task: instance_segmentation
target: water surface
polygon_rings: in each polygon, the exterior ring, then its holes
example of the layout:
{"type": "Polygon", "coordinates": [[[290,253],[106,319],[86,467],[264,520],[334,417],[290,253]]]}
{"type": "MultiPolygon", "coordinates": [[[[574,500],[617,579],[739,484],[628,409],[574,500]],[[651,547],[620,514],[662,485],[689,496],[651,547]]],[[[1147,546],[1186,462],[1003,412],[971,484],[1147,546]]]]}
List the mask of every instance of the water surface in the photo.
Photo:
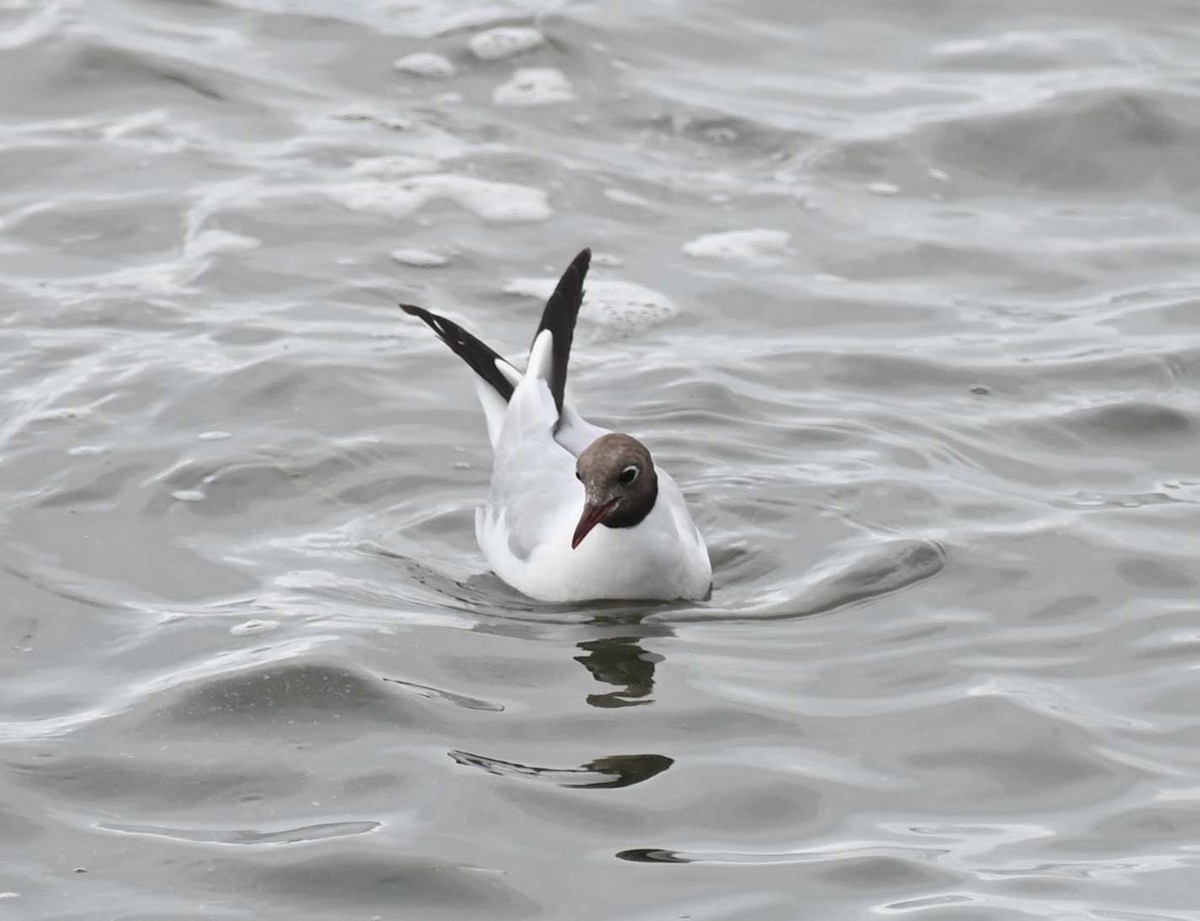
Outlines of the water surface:
{"type": "Polygon", "coordinates": [[[1181,919],[1195,917],[1200,826],[1197,655],[1200,242],[1200,39],[1190,4],[971,2],[531,2],[12,0],[0,4],[0,600],[0,900],[5,918],[795,919],[1181,919]],[[444,310],[514,356],[527,344],[548,286],[583,245],[597,252],[571,378],[585,413],[642,437],[685,489],[715,560],[714,597],[697,605],[534,606],[489,576],[473,540],[473,509],[486,492],[490,453],[467,373],[396,301],[444,310]]]}

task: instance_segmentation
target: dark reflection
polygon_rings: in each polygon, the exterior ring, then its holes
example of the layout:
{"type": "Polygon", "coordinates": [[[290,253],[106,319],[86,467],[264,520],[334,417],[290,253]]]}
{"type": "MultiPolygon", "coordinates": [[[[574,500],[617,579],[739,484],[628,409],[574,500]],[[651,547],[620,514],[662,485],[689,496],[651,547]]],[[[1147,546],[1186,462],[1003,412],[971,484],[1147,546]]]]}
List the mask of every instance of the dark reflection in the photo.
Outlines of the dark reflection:
{"type": "Polygon", "coordinates": [[[598,758],[579,767],[562,769],[520,764],[461,751],[450,751],[449,756],[460,764],[481,768],[491,774],[550,782],[560,786],[597,789],[607,789],[631,786],[647,780],[667,770],[674,762],[670,757],[654,754],[615,755],[598,758]]]}
{"type": "Polygon", "coordinates": [[[654,848],[638,848],[620,851],[615,855],[619,859],[633,862],[654,863],[691,863],[690,859],[670,850],[654,848]]]}
{"type": "Polygon", "coordinates": [[[652,700],[657,667],[666,660],[662,654],[648,651],[643,644],[649,639],[671,638],[675,634],[671,625],[655,618],[672,608],[659,602],[633,606],[628,603],[599,602],[589,604],[587,608],[556,606],[552,609],[559,619],[542,621],[506,619],[480,621],[472,628],[478,631],[514,637],[544,640],[548,636],[561,637],[565,645],[572,642],[579,653],[574,657],[601,687],[586,696],[586,702],[593,707],[609,709],[649,704],[652,700]],[[571,622],[567,617],[580,618],[571,622]]]}
{"type": "Polygon", "coordinates": [[[586,699],[590,706],[610,709],[651,703],[657,666],[665,660],[661,654],[647,651],[641,643],[648,638],[673,636],[670,626],[658,622],[643,623],[647,615],[662,608],[627,608],[611,609],[595,615],[587,626],[590,637],[575,643],[582,654],[575,656],[575,660],[584,666],[595,680],[606,687],[601,692],[589,693],[586,699]]]}
{"type": "Polygon", "coordinates": [[[641,647],[636,636],[618,636],[577,643],[578,648],[585,654],[575,657],[592,675],[598,682],[615,686],[618,690],[588,694],[587,701],[590,705],[603,708],[613,708],[646,704],[653,689],[656,665],[664,659],[661,655],[648,652],[641,647]]]}

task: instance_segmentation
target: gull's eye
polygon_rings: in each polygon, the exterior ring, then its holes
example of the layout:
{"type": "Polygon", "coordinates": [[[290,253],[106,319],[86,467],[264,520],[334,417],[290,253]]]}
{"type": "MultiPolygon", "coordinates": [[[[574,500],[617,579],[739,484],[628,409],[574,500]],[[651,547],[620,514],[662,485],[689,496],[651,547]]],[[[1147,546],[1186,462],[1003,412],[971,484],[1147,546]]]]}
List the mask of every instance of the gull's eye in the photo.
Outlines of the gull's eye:
{"type": "Polygon", "coordinates": [[[576,479],[582,482],[582,477],[579,471],[577,470],[576,469],[575,475],[576,479]]]}
{"type": "Polygon", "coordinates": [[[635,482],[639,473],[639,469],[634,465],[630,465],[623,469],[617,480],[623,485],[629,485],[635,482]]]}

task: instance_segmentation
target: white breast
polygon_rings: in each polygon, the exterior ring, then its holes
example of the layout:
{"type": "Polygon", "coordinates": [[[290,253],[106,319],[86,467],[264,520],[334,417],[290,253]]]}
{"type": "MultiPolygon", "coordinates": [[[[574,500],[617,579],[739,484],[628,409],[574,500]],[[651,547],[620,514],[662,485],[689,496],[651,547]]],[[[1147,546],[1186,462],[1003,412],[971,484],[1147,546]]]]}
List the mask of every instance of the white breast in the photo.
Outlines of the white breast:
{"type": "Polygon", "coordinates": [[[578,487],[577,501],[560,503],[527,556],[514,549],[506,513],[491,504],[479,510],[476,521],[477,539],[491,567],[502,579],[525,594],[543,601],[560,602],[606,599],[620,600],[649,599],[668,600],[705,598],[711,586],[712,572],[706,546],[688,515],[681,492],[669,475],[657,467],[660,494],[650,514],[635,527],[619,529],[597,526],[574,551],[570,542],[584,500],[582,487],[578,487]]]}

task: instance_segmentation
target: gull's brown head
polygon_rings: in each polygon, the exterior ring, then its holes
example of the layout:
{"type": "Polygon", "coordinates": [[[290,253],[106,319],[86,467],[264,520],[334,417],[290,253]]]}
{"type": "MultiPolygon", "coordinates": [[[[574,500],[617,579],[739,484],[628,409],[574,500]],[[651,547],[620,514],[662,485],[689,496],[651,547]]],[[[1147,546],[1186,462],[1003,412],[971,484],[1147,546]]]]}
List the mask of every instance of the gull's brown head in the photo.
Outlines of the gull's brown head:
{"type": "Polygon", "coordinates": [[[622,434],[606,434],[595,441],[577,457],[576,476],[583,483],[586,492],[584,508],[572,540],[572,549],[576,548],[598,523],[613,528],[630,528],[641,522],[653,509],[658,493],[658,482],[651,456],[643,444],[633,437],[622,434]]]}

